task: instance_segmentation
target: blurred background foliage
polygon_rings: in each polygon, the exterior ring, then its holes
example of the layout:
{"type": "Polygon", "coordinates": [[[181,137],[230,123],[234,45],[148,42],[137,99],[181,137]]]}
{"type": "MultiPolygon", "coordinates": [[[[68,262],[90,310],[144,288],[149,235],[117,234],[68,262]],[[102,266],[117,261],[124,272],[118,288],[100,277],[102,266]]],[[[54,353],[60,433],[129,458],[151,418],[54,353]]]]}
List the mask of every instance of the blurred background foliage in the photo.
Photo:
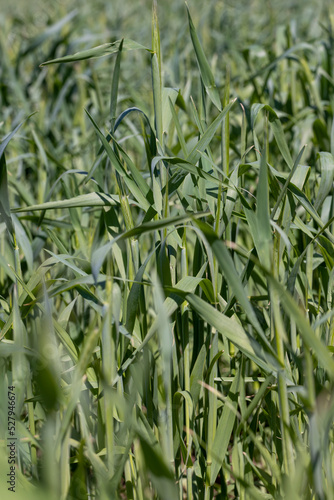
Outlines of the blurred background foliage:
{"type": "MultiPolygon", "coordinates": [[[[333,499],[333,371],[331,353],[333,349],[333,239],[334,68],[333,7],[331,1],[188,1],[189,9],[224,106],[235,96],[239,101],[223,117],[203,84],[203,70],[191,38],[186,7],[182,1],[158,2],[163,84],[178,91],[168,91],[176,114],[163,102],[163,138],[156,143],[159,106],[149,50],[123,51],[116,92],[117,56],[40,67],[41,63],[127,37],[151,49],[152,2],[148,1],[0,1],[0,137],[3,145],[8,135],[25,119],[6,149],[8,179],[1,178],[2,195],[13,211],[12,222],[1,221],[0,257],[1,401],[6,401],[7,386],[16,380],[19,453],[17,484],[19,498],[103,498],[224,498],[333,499]],[[93,121],[106,136],[121,115],[108,155],[100,155],[101,139],[93,121]],[[125,232],[112,254],[102,257],[97,251],[125,232]],[[168,155],[168,169],[163,161],[152,169],[152,157],[168,155]],[[136,106],[148,117],[141,122],[140,113],[120,114],[136,106]],[[206,223],[189,221],[189,210],[206,223]],[[217,116],[223,127],[209,128],[217,116]]],[[[6,430],[7,407],[1,403],[2,436],[6,430]]],[[[11,498],[1,478],[2,498],[11,498]]],[[[9,467],[2,453],[1,472],[9,467]]]]}

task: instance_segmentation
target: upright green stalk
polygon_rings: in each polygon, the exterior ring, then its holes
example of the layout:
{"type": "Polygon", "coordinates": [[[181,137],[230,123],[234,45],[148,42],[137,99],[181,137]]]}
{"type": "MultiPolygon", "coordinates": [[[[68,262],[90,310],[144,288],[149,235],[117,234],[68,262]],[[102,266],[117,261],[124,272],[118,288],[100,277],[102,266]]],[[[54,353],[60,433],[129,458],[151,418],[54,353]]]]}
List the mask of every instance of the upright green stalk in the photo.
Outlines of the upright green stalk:
{"type": "MultiPolygon", "coordinates": [[[[190,393],[190,376],[191,372],[190,359],[189,326],[189,320],[188,307],[184,302],[181,307],[182,326],[183,350],[184,390],[190,393]]],[[[184,230],[182,242],[183,246],[181,252],[181,277],[185,278],[189,275],[188,262],[187,240],[186,235],[186,227],[184,230]]],[[[190,410],[189,406],[185,401],[185,418],[186,442],[187,456],[191,454],[192,438],[190,432],[190,410]]],[[[193,466],[189,467],[190,460],[187,460],[187,500],[193,500],[193,494],[192,481],[193,473],[193,466]]]]}
{"type": "MultiPolygon", "coordinates": [[[[152,11],[152,47],[153,53],[151,57],[152,79],[154,109],[156,136],[158,143],[158,154],[164,154],[163,131],[163,116],[162,93],[163,89],[162,68],[162,63],[160,39],[160,34],[157,11],[157,1],[153,0],[152,11]]],[[[163,201],[163,211],[164,217],[168,217],[169,210],[168,201],[169,197],[168,188],[168,175],[167,168],[164,162],[160,162],[160,179],[161,189],[165,189],[163,201]]],[[[162,230],[162,239],[166,238],[167,233],[167,229],[162,230]]]]}
{"type": "MultiPolygon", "coordinates": [[[[293,452],[293,445],[290,434],[290,413],[288,401],[288,396],[286,384],[286,380],[282,372],[278,372],[278,392],[280,409],[282,442],[283,454],[283,472],[288,475],[293,471],[295,466],[293,452]]],[[[273,322],[275,335],[277,356],[282,368],[285,364],[285,358],[283,338],[286,338],[286,332],[285,332],[280,309],[280,301],[276,290],[271,290],[271,300],[273,315],[273,322]]]]}
{"type": "MultiPolygon", "coordinates": [[[[227,113],[222,123],[222,168],[227,177],[229,176],[229,166],[230,162],[229,157],[230,133],[229,128],[229,113],[227,113]]],[[[229,101],[230,89],[230,70],[228,66],[226,69],[226,79],[223,100],[223,109],[226,107],[229,101]]]]}
{"type": "Polygon", "coordinates": [[[106,301],[103,307],[104,311],[102,327],[102,334],[101,343],[104,386],[104,409],[105,427],[107,462],[107,466],[110,479],[114,472],[114,412],[113,389],[112,384],[116,374],[117,368],[117,346],[115,340],[114,329],[112,325],[112,264],[109,259],[108,266],[108,272],[106,284],[106,301]]]}
{"type": "Polygon", "coordinates": [[[163,130],[162,107],[162,87],[161,58],[160,35],[157,12],[157,4],[156,0],[153,0],[152,15],[152,48],[153,52],[151,61],[152,67],[152,79],[153,89],[154,109],[155,117],[156,135],[162,149],[163,147],[163,130]]]}
{"type": "MultiPolygon", "coordinates": [[[[217,407],[218,401],[216,393],[209,390],[207,394],[207,409],[208,413],[207,422],[207,458],[206,477],[205,496],[205,500],[210,499],[210,494],[212,455],[212,451],[214,444],[217,425],[217,407]]],[[[208,384],[210,387],[214,387],[215,383],[215,379],[217,376],[217,365],[218,343],[218,333],[210,327],[209,363],[210,369],[208,384]]]]}

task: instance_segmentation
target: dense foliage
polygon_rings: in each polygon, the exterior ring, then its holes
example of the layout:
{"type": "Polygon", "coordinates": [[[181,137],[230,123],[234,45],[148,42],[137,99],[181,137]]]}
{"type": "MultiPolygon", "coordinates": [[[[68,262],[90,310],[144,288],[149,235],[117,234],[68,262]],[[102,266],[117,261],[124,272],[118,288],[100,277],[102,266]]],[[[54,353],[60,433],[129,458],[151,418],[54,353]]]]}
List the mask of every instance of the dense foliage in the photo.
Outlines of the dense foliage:
{"type": "Polygon", "coordinates": [[[151,3],[59,1],[50,6],[38,1],[8,6],[0,18],[0,258],[1,498],[50,499],[180,499],[241,498],[334,499],[334,359],[333,287],[334,283],[334,13],[330,3],[300,2],[188,2],[151,3]],[[16,493],[8,492],[8,386],[15,395],[16,493]]]}

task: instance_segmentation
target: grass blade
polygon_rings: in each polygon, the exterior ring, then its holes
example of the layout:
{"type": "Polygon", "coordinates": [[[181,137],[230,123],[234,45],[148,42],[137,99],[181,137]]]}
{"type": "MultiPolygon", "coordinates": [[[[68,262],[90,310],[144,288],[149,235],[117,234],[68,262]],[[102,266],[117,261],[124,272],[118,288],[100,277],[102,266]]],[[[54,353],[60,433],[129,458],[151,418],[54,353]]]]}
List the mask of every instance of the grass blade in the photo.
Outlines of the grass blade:
{"type": "Polygon", "coordinates": [[[215,106],[220,111],[222,107],[220,98],[218,90],[216,86],[214,78],[201,44],[194,26],[192,20],[189,10],[188,6],[186,3],[189,25],[191,38],[196,55],[198,65],[203,83],[205,87],[206,91],[210,98],[210,99],[215,106]]]}
{"type": "Polygon", "coordinates": [[[107,43],[93,48],[78,52],[74,54],[50,60],[42,63],[40,66],[45,66],[53,64],[58,64],[62,63],[75,62],[79,61],[93,58],[97,58],[118,53],[122,43],[122,51],[139,50],[145,50],[150,52],[150,50],[142,45],[130,39],[122,39],[111,43],[107,43]]]}

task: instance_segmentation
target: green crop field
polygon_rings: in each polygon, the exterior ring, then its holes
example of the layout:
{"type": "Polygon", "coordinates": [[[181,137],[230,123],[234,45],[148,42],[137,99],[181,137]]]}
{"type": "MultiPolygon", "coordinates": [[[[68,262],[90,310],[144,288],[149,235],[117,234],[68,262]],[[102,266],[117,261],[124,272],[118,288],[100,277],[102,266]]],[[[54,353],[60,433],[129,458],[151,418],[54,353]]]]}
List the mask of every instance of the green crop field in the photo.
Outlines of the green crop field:
{"type": "Polygon", "coordinates": [[[101,0],[0,1],[0,496],[2,500],[182,500],[241,499],[334,500],[334,7],[332,1],[253,0],[159,1],[101,0]]]}

